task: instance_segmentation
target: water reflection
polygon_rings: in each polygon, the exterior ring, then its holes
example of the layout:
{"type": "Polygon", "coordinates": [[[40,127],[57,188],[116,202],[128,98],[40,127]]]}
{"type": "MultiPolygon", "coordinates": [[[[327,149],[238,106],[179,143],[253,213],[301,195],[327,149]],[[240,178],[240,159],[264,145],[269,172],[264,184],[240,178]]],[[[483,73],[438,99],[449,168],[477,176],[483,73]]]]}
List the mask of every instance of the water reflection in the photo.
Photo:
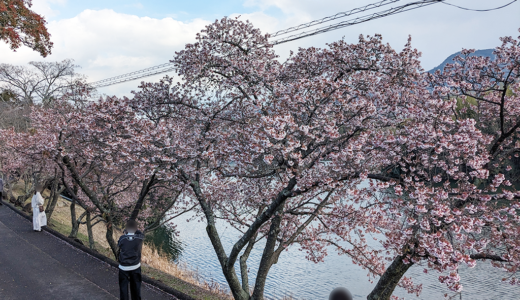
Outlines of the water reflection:
{"type": "Polygon", "coordinates": [[[145,243],[153,245],[155,248],[168,255],[170,259],[176,261],[182,253],[182,243],[175,237],[174,232],[170,227],[164,226],[160,226],[151,233],[146,235],[145,239],[145,243]]]}
{"type": "MultiPolygon", "coordinates": [[[[355,299],[364,299],[372,289],[374,285],[368,281],[367,272],[355,265],[345,256],[339,256],[331,248],[328,256],[323,263],[315,264],[305,259],[305,254],[295,246],[290,248],[281,255],[279,262],[272,267],[267,280],[265,293],[266,299],[278,299],[286,295],[291,295],[297,299],[315,300],[328,298],[328,294],[335,288],[341,286],[348,288],[352,293],[355,299]]],[[[487,264],[480,264],[471,270],[465,268],[460,271],[462,282],[465,286],[464,291],[459,295],[455,295],[437,280],[439,274],[432,271],[427,274],[423,274],[423,268],[419,266],[412,267],[406,275],[413,277],[416,282],[423,283],[423,292],[419,298],[400,290],[395,291],[395,295],[409,299],[444,299],[445,294],[454,295],[453,299],[495,300],[502,299],[507,300],[520,299],[520,287],[506,284],[501,282],[501,278],[508,276],[503,272],[491,267],[487,264]]],[[[209,281],[214,280],[223,286],[227,286],[225,279],[221,272],[220,265],[205,231],[205,223],[194,221],[187,222],[186,217],[173,221],[179,231],[178,240],[170,234],[170,238],[177,250],[175,257],[180,253],[179,260],[187,263],[190,267],[199,270],[201,277],[209,281]]],[[[228,253],[237,239],[238,232],[220,221],[217,226],[222,242],[228,253]]],[[[250,282],[254,282],[254,275],[262,254],[261,248],[259,244],[257,249],[253,250],[248,261],[250,278],[250,282]]],[[[167,234],[167,230],[157,235],[167,234]]],[[[162,238],[157,238],[159,244],[162,238]]],[[[239,274],[238,263],[236,269],[239,274]]]]}

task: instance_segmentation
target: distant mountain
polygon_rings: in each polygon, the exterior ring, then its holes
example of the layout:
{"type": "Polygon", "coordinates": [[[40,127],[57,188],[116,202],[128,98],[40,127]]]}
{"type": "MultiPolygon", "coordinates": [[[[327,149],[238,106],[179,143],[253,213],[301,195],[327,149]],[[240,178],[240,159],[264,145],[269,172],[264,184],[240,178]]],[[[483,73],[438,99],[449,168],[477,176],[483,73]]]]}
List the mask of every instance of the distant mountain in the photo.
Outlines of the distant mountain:
{"type": "MultiPolygon", "coordinates": [[[[436,70],[440,70],[442,71],[445,66],[449,63],[453,63],[454,61],[453,60],[456,56],[461,54],[461,52],[458,52],[450,56],[443,62],[438,66],[429,71],[431,73],[435,72],[436,70]]],[[[494,59],[494,57],[493,53],[494,49],[486,49],[482,50],[476,50],[473,54],[472,52],[471,56],[485,56],[494,59]]]]}

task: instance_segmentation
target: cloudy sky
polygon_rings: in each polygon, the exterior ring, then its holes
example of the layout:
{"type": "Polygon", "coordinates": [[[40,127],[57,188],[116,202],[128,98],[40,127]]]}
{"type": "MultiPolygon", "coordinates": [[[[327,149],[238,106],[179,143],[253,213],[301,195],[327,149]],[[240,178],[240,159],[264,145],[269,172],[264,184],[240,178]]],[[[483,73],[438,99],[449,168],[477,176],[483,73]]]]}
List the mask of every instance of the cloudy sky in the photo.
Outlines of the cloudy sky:
{"type": "MultiPolygon", "coordinates": [[[[248,19],[265,32],[272,32],[369,4],[380,0],[162,0],[33,0],[33,9],[46,17],[54,46],[52,55],[44,59],[28,49],[20,49],[13,53],[4,43],[0,42],[0,63],[25,64],[30,61],[55,61],[71,58],[82,68],[77,71],[88,76],[89,81],[95,81],[164,63],[173,57],[174,53],[193,41],[196,33],[209,23],[224,16],[240,16],[243,20],[248,19]]],[[[287,57],[290,50],[311,46],[324,47],[326,43],[343,38],[350,42],[355,42],[360,34],[371,35],[378,33],[396,49],[401,49],[406,42],[408,35],[412,35],[413,45],[422,52],[423,67],[428,70],[438,65],[448,56],[464,48],[483,49],[493,48],[499,45],[499,36],[520,36],[520,0],[505,8],[490,12],[467,11],[443,4],[436,4],[415,10],[277,46],[276,50],[282,58],[287,57]]],[[[475,9],[485,9],[503,5],[513,0],[447,0],[452,4],[475,9]]],[[[129,95],[130,90],[136,90],[139,80],[99,89],[102,94],[129,95]]],[[[149,81],[158,80],[162,75],[143,79],[149,81]]],[[[415,0],[402,0],[397,4],[411,2],[415,0]]]]}

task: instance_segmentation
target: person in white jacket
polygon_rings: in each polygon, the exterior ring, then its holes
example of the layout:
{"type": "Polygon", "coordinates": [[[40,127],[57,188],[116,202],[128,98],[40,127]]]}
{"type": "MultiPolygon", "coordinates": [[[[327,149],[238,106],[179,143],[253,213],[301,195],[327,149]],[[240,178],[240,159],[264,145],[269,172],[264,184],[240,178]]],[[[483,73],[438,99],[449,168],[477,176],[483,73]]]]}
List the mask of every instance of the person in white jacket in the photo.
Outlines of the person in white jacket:
{"type": "Polygon", "coordinates": [[[33,230],[36,231],[40,232],[42,226],[46,226],[47,224],[47,220],[46,216],[45,211],[40,211],[40,207],[43,208],[44,202],[44,200],[40,193],[41,188],[37,188],[36,190],[35,188],[35,193],[31,200],[33,215],[33,230]]]}

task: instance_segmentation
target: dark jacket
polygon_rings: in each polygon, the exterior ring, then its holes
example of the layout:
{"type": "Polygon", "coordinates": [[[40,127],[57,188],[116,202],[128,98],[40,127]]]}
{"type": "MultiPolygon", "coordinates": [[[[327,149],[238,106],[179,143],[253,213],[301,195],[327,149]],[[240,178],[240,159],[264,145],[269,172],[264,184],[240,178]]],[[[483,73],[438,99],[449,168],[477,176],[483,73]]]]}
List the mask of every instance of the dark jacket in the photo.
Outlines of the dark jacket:
{"type": "Polygon", "coordinates": [[[133,235],[125,235],[121,236],[118,242],[119,253],[118,254],[118,261],[120,265],[125,266],[133,266],[139,264],[141,260],[141,254],[144,236],[139,230],[133,235]]]}

